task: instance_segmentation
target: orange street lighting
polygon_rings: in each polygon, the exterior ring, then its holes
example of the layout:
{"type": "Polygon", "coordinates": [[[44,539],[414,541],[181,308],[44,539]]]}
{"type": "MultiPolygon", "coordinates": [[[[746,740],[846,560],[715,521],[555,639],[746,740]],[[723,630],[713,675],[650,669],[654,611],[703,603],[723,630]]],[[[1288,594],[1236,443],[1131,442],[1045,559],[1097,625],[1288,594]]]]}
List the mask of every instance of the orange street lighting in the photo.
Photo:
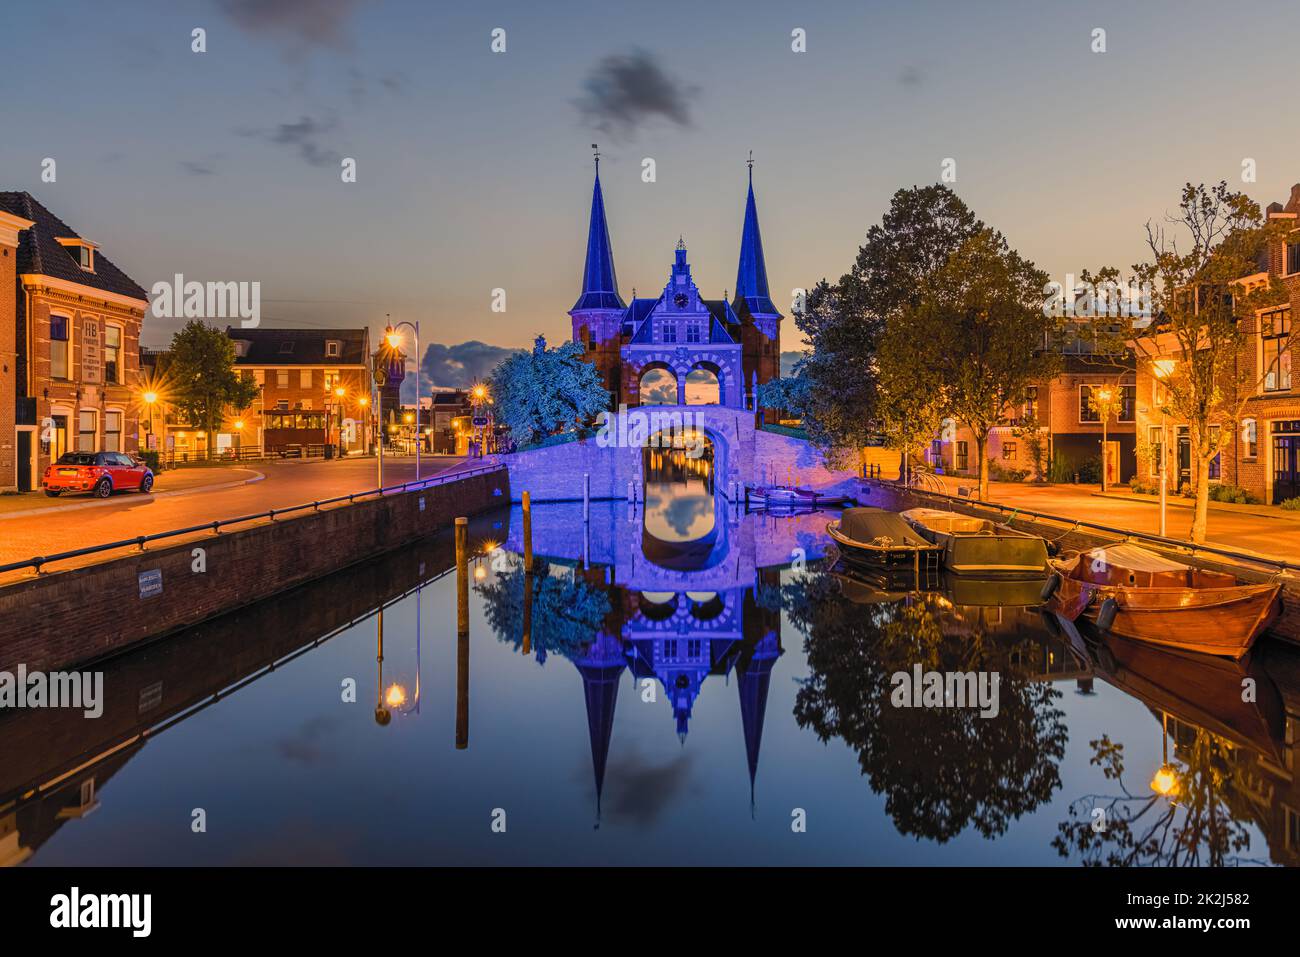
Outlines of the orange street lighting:
{"type": "Polygon", "coordinates": [[[341,386],[337,386],[334,390],[334,396],[341,398],[345,395],[345,389],[341,386]]]}
{"type": "Polygon", "coordinates": [[[473,396],[476,400],[481,401],[486,397],[487,393],[486,386],[479,384],[474,386],[472,393],[473,396]]]}
{"type": "Polygon", "coordinates": [[[155,403],[158,399],[158,394],[154,391],[145,391],[142,396],[144,403],[151,405],[155,403]]]}
{"type": "Polygon", "coordinates": [[[370,400],[368,396],[362,395],[358,400],[360,406],[364,407],[368,406],[370,400]]]}
{"type": "Polygon", "coordinates": [[[384,337],[387,344],[390,348],[397,349],[401,342],[401,335],[391,326],[386,328],[384,337]]]}
{"type": "Polygon", "coordinates": [[[236,420],[234,423],[234,428],[237,430],[242,430],[244,427],[244,422],[241,420],[236,420]]]}
{"type": "Polygon", "coordinates": [[[406,691],[398,684],[395,683],[387,689],[385,696],[385,703],[391,708],[398,708],[402,706],[406,699],[406,691]]]}

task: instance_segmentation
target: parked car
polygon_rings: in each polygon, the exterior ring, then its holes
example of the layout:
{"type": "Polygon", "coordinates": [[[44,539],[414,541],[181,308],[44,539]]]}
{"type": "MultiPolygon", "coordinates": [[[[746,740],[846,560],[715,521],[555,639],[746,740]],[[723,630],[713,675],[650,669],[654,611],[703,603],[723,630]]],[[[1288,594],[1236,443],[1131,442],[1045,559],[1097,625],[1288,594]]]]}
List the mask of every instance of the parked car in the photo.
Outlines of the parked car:
{"type": "Polygon", "coordinates": [[[67,452],[45,470],[42,482],[46,495],[56,497],[63,493],[88,492],[99,498],[108,498],[114,491],[135,490],[145,493],[151,491],[154,481],[153,471],[143,463],[124,453],[112,452],[67,452]]]}

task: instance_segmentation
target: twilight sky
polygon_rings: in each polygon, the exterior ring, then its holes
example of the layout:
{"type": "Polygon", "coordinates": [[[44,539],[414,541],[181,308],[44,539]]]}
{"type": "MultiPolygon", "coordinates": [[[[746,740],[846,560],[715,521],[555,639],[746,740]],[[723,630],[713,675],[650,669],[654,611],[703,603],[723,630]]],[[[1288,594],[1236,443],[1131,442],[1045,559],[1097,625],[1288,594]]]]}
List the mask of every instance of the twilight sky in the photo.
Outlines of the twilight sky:
{"type": "MultiPolygon", "coordinates": [[[[1053,275],[1142,257],[1142,223],[1173,208],[1182,182],[1227,180],[1262,203],[1283,199],[1300,176],[1300,136],[1287,89],[1295,6],[1282,0],[1105,2],[676,2],[419,2],[412,0],[193,0],[62,3],[11,5],[0,16],[7,43],[1,88],[0,189],[27,189],[147,288],[180,272],[188,279],[262,282],[262,325],[384,326],[385,316],[422,321],[428,374],[444,386],[495,361],[498,348],[569,337],[568,309],[578,293],[591,187],[590,143],[597,142],[621,292],[649,294],[663,286],[679,233],[686,238],[697,282],[709,297],[734,288],[748,150],[754,150],[756,190],[773,297],[788,315],[791,289],[843,273],[896,188],[937,181],[944,158],[956,159],[956,190],[976,213],[1053,275]],[[340,158],[356,158],[358,182],[341,182],[340,158]],[[190,52],[194,27],[207,31],[207,53],[190,52]],[[57,183],[40,181],[44,157],[57,160],[57,183]],[[642,158],[655,159],[657,182],[641,182],[642,158]],[[791,52],[793,29],[807,31],[807,53],[791,52]],[[1091,52],[1093,29],[1105,28],[1107,53],[1091,52]],[[1257,162],[1258,183],[1240,181],[1246,157],[1257,162]],[[491,31],[506,30],[506,53],[491,52],[491,31]],[[496,287],[506,289],[506,312],[490,309],[496,287]]],[[[180,322],[149,320],[144,343],[165,345],[180,322]]],[[[797,349],[797,332],[787,320],[782,346],[797,349]]]]}

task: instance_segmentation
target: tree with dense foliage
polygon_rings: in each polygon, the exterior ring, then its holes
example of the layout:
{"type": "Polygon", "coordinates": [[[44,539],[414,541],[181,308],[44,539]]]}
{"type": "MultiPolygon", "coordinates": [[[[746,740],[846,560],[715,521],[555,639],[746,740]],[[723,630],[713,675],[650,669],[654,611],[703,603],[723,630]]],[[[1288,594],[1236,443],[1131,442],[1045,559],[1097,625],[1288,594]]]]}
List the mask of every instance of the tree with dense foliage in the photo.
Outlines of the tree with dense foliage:
{"type": "MultiPolygon", "coordinates": [[[[896,191],[880,224],[871,227],[850,271],[832,286],[825,279],[808,292],[803,306],[795,311],[795,323],[813,349],[803,366],[809,385],[804,413],[805,427],[816,444],[835,453],[856,452],[873,435],[878,411],[876,356],[889,317],[905,307],[916,305],[930,278],[947,262],[948,257],[983,226],[950,188],[937,184],[896,191]]],[[[886,412],[893,422],[900,421],[900,414],[886,412]]]]}
{"type": "Polygon", "coordinates": [[[173,336],[166,369],[171,401],[183,418],[204,428],[208,437],[205,454],[211,457],[215,444],[214,438],[228,409],[238,412],[250,406],[258,396],[258,387],[255,381],[243,378],[235,368],[236,355],[233,341],[226,333],[199,320],[192,320],[173,336]]]}
{"type": "Polygon", "coordinates": [[[903,345],[881,356],[885,375],[903,383],[913,382],[917,390],[942,393],[942,409],[968,426],[975,437],[979,464],[979,494],[982,499],[988,495],[989,468],[985,452],[992,428],[1006,423],[1005,410],[1024,397],[1026,386],[1048,380],[1055,374],[1058,356],[1045,347],[1056,322],[1042,306],[1046,275],[1008,246],[1003,236],[985,227],[965,241],[927,283],[917,302],[903,307],[890,319],[891,333],[903,345]]]}
{"type": "Polygon", "coordinates": [[[1190,539],[1203,544],[1207,531],[1210,464],[1235,434],[1246,400],[1257,391],[1254,372],[1237,360],[1243,338],[1242,321],[1253,318],[1260,309],[1288,301],[1286,288],[1274,277],[1261,278],[1260,256],[1277,232],[1292,225],[1290,220],[1269,225],[1257,204],[1243,193],[1231,192],[1223,181],[1214,187],[1184,185],[1177,214],[1166,217],[1166,225],[1147,224],[1147,241],[1152,259],[1133,268],[1139,282],[1151,284],[1153,322],[1129,317],[1123,333],[1133,343],[1138,360],[1162,381],[1162,407],[1171,419],[1188,427],[1195,506],[1190,539]]]}
{"type": "Polygon", "coordinates": [[[810,381],[802,360],[796,365],[793,376],[779,377],[760,384],[757,393],[757,402],[761,408],[780,410],[788,418],[803,419],[807,405],[810,381]]]}
{"type": "Polygon", "coordinates": [[[545,339],[538,335],[532,352],[518,352],[499,363],[488,380],[495,419],[508,427],[517,446],[525,446],[557,433],[577,430],[591,423],[598,414],[608,410],[611,397],[594,365],[583,359],[584,350],[580,344],[570,341],[552,349],[546,348],[545,339]]]}

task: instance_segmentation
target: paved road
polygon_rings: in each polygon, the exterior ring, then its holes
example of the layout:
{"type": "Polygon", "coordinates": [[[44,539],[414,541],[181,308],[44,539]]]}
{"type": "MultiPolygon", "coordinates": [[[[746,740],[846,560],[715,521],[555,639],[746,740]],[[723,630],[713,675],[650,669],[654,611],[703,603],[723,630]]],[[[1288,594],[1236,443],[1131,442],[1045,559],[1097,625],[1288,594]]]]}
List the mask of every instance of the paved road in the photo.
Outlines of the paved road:
{"type": "MultiPolygon", "coordinates": [[[[1095,486],[1036,486],[1014,483],[990,483],[989,499],[998,503],[1135,531],[1159,533],[1159,501],[1130,501],[1094,495],[1095,486]]],[[[1207,543],[1221,547],[1287,560],[1300,561],[1300,524],[1295,517],[1280,512],[1274,517],[1217,509],[1212,507],[1209,513],[1207,543]]],[[[1170,505],[1167,510],[1167,533],[1170,538],[1187,539],[1193,515],[1192,509],[1170,505]]],[[[957,484],[972,486],[971,481],[950,481],[954,494],[957,484]]]]}
{"type": "MultiPolygon", "coordinates": [[[[258,464],[257,469],[267,477],[257,483],[175,496],[150,497],[126,492],[96,507],[28,516],[12,516],[0,521],[0,564],[203,523],[266,511],[375,488],[378,483],[374,458],[327,461],[258,464]]],[[[393,485],[415,478],[414,458],[385,459],[384,485],[393,485]]],[[[422,461],[421,475],[428,476],[463,463],[461,458],[439,457],[422,461]]]]}

